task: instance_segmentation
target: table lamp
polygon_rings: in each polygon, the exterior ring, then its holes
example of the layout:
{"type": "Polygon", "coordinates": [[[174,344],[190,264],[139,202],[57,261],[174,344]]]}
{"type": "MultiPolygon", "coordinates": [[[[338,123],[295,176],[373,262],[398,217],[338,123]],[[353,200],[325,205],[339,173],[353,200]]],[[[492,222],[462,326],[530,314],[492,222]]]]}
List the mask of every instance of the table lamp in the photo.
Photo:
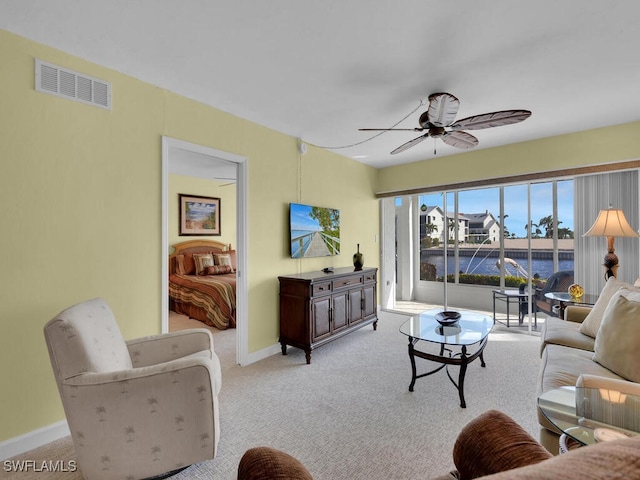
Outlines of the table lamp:
{"type": "Polygon", "coordinates": [[[614,241],[615,237],[638,237],[639,235],[628,223],[622,210],[611,208],[601,210],[595,222],[587,232],[582,236],[603,236],[607,237],[608,253],[604,256],[605,278],[607,280],[612,276],[617,277],[618,259],[614,252],[614,241]]]}

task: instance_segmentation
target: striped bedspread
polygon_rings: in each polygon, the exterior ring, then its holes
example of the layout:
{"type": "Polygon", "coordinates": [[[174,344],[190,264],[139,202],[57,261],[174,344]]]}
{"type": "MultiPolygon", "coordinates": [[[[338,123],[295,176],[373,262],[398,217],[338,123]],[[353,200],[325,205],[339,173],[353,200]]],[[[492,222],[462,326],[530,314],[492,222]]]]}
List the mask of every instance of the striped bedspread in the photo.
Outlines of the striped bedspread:
{"type": "Polygon", "coordinates": [[[236,274],[229,274],[205,276],[171,274],[169,280],[169,297],[176,303],[184,305],[192,305],[202,310],[207,319],[199,318],[198,319],[219,329],[224,329],[235,326],[236,298],[236,274]]]}

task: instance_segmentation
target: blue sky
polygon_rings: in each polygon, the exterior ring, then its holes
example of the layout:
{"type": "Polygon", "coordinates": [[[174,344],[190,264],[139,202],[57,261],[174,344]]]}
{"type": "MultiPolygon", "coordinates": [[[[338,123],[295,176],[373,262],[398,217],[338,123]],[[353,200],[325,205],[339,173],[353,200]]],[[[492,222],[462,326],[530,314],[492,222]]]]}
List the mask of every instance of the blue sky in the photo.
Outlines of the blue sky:
{"type": "Polygon", "coordinates": [[[322,230],[317,220],[313,219],[309,217],[312,207],[305,205],[290,203],[290,209],[291,229],[296,230],[321,231],[322,230]]]}
{"type": "MultiPolygon", "coordinates": [[[[519,237],[526,237],[527,213],[527,185],[504,186],[505,224],[510,233],[514,233],[519,237]]],[[[489,210],[496,218],[500,215],[499,202],[499,187],[461,191],[458,195],[460,213],[479,213],[489,210]]],[[[540,219],[552,214],[552,186],[551,182],[531,184],[531,219],[534,224],[538,223],[540,219]]],[[[574,229],[573,208],[573,180],[558,181],[558,216],[561,228],[574,229]]],[[[430,206],[436,205],[442,207],[443,200],[441,194],[420,195],[420,202],[430,206]]],[[[447,211],[454,212],[454,193],[447,193],[447,211]]],[[[545,229],[541,229],[543,234],[545,229]]]]}

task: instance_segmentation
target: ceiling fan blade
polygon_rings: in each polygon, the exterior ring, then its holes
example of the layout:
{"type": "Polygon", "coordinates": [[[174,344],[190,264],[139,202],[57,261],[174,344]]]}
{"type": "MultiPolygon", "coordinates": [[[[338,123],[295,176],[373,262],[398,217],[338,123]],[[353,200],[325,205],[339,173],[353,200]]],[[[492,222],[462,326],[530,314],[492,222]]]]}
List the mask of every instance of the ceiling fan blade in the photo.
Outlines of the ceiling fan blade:
{"type": "Polygon", "coordinates": [[[501,126],[517,123],[523,121],[531,116],[531,112],[527,110],[505,110],[468,117],[460,120],[451,125],[452,131],[463,130],[475,130],[501,126]]]}
{"type": "Polygon", "coordinates": [[[390,152],[392,154],[397,154],[402,152],[414,146],[428,138],[429,134],[427,133],[405,143],[390,152]]]}
{"type": "Polygon", "coordinates": [[[433,125],[439,127],[444,127],[453,123],[458,112],[459,102],[458,98],[451,94],[447,93],[437,93],[429,96],[428,120],[433,125]]]}
{"type": "Polygon", "coordinates": [[[467,149],[475,147],[478,143],[478,139],[474,136],[466,132],[462,131],[454,131],[445,133],[441,138],[444,143],[453,147],[463,149],[467,149]]]}
{"type": "Polygon", "coordinates": [[[420,132],[424,130],[425,129],[420,127],[416,127],[414,128],[360,128],[357,130],[362,131],[411,131],[420,132]]]}

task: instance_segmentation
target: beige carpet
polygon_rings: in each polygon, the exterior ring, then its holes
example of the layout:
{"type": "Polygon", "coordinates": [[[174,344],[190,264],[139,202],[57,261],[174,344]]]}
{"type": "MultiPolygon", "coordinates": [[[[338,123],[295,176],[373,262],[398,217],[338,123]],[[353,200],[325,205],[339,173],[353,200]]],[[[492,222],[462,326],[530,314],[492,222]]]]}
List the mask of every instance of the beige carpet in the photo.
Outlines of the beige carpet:
{"type": "MultiPolygon", "coordinates": [[[[215,346],[223,367],[223,381],[220,399],[221,438],[217,458],[191,467],[176,476],[175,480],[192,479],[235,479],[239,459],[249,447],[267,445],[284,450],[302,460],[316,480],[357,479],[391,479],[428,478],[452,470],[451,450],[456,437],[463,425],[482,412],[494,408],[506,412],[537,438],[538,429],[535,408],[535,386],[539,363],[539,337],[496,324],[484,353],[487,368],[481,368],[477,361],[470,364],[465,382],[466,410],[459,407],[457,392],[443,371],[418,380],[413,393],[409,392],[410,365],[407,353],[407,337],[397,331],[406,318],[398,314],[381,313],[377,332],[369,326],[314,351],[311,365],[306,365],[304,352],[290,347],[288,356],[276,355],[246,367],[235,365],[235,330],[215,331],[215,346]]],[[[70,438],[65,438],[18,458],[36,460],[69,460],[74,458],[70,438]]],[[[1,478],[74,480],[82,478],[80,473],[7,473],[0,470],[1,478]]],[[[173,318],[172,329],[187,328],[199,322],[173,318]]],[[[418,359],[418,369],[428,363],[418,359]]]]}

